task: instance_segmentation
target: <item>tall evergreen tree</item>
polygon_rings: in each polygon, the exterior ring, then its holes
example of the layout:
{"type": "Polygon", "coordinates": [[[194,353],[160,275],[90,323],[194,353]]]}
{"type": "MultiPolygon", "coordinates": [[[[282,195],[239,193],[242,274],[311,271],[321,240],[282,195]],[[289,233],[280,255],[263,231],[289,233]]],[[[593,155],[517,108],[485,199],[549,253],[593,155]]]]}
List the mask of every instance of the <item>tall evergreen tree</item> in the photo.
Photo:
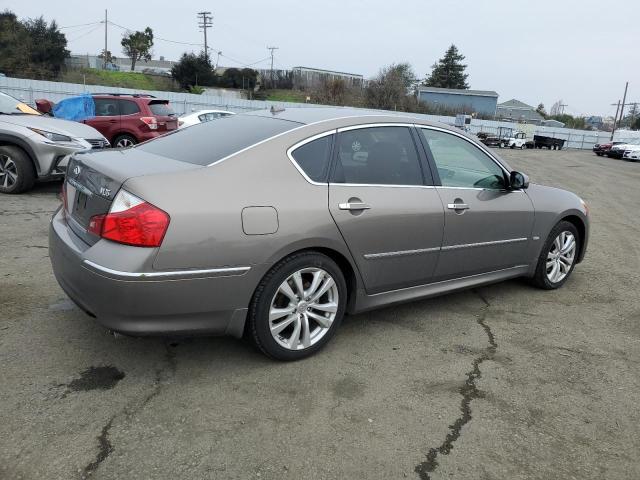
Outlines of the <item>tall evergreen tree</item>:
{"type": "Polygon", "coordinates": [[[424,83],[426,86],[443,88],[464,89],[469,89],[467,82],[468,74],[464,73],[467,65],[460,63],[466,58],[458,50],[455,45],[451,45],[445,54],[445,56],[432,66],[432,72],[426,79],[424,83]]]}

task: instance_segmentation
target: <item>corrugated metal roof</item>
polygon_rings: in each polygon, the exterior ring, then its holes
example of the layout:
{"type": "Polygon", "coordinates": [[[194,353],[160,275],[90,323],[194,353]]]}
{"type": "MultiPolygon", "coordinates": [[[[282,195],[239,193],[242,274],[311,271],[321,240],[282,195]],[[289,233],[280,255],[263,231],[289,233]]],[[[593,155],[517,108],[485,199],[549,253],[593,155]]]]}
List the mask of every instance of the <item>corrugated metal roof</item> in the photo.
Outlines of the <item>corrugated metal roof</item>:
{"type": "Polygon", "coordinates": [[[442,88],[436,87],[427,87],[423,86],[418,88],[419,93],[423,92],[428,93],[442,93],[462,95],[475,96],[479,96],[498,97],[498,93],[494,91],[475,90],[463,89],[442,88]]]}

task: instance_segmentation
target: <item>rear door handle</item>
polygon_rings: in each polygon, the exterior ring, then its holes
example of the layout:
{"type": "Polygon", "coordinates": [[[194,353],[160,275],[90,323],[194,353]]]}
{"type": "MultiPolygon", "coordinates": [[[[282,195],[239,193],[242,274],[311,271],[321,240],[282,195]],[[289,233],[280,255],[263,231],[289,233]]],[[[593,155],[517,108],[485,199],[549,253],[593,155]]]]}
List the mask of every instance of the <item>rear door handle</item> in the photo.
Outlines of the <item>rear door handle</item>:
{"type": "Polygon", "coordinates": [[[457,210],[466,210],[470,208],[468,204],[460,203],[451,203],[453,204],[448,204],[447,207],[448,209],[457,210]]]}
{"type": "Polygon", "coordinates": [[[348,202],[344,203],[340,203],[337,207],[341,210],[347,210],[354,211],[365,210],[372,209],[370,208],[372,207],[365,203],[361,202],[348,202]]]}

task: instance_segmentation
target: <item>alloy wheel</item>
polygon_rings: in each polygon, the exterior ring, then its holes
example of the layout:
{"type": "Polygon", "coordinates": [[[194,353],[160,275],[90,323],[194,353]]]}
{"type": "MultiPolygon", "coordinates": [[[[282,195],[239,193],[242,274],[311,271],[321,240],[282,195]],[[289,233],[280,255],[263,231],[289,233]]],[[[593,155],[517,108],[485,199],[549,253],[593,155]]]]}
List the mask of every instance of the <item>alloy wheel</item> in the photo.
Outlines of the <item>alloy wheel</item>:
{"type": "Polygon", "coordinates": [[[565,279],[570,272],[575,259],[576,249],[577,245],[575,237],[570,231],[562,231],[556,238],[552,244],[547,256],[546,267],[546,272],[548,280],[553,283],[558,283],[565,279]]]}
{"type": "Polygon", "coordinates": [[[116,144],[116,147],[121,148],[127,148],[132,146],[135,144],[128,138],[120,138],[116,144]]]}
{"type": "Polygon", "coordinates": [[[271,302],[269,312],[269,329],[274,340],[282,347],[289,350],[303,350],[317,343],[329,330],[336,317],[339,303],[338,286],[330,274],[321,268],[304,268],[293,273],[279,286],[271,302]]]}
{"type": "Polygon", "coordinates": [[[18,174],[17,167],[15,163],[8,155],[0,154],[0,186],[7,188],[12,187],[16,182],[18,178],[18,174]]]}

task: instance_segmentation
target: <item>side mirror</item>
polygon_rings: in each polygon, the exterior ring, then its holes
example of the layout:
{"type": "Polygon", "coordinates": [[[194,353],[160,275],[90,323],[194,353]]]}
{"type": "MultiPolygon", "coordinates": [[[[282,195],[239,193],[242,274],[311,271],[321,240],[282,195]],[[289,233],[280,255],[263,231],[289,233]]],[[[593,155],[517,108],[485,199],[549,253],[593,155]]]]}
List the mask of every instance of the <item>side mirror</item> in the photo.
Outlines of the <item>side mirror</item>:
{"type": "Polygon", "coordinates": [[[515,171],[510,172],[510,183],[509,187],[513,190],[518,189],[525,189],[529,187],[529,178],[526,174],[515,171]]]}

